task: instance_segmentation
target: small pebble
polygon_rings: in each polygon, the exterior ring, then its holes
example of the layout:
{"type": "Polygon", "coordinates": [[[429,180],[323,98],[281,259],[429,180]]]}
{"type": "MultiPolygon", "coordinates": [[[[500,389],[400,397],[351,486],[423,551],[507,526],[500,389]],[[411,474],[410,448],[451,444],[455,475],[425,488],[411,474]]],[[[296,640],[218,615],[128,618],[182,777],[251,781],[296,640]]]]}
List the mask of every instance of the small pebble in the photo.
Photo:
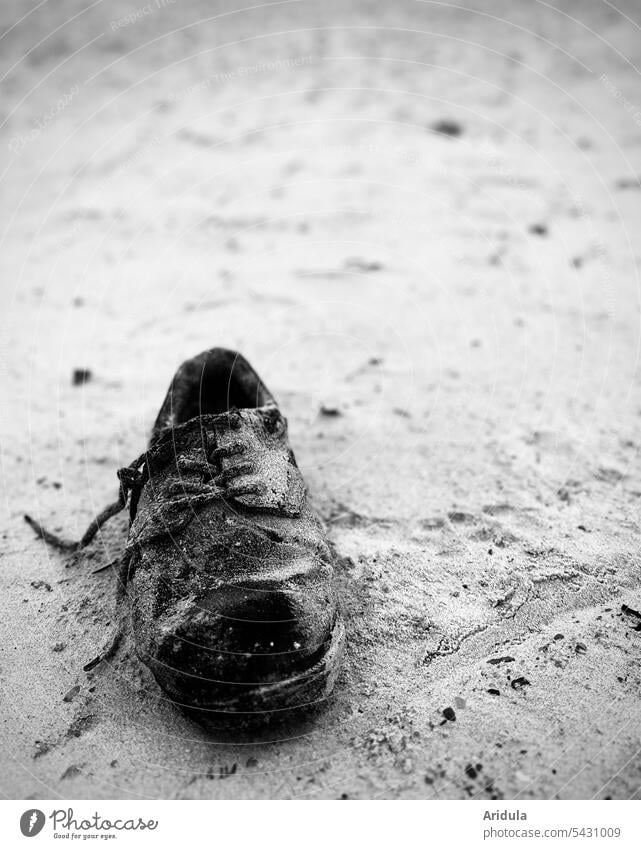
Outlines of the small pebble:
{"type": "Polygon", "coordinates": [[[70,689],[63,697],[63,702],[67,703],[72,702],[75,697],[80,691],[80,685],[76,685],[70,689]]]}
{"type": "Polygon", "coordinates": [[[453,120],[446,119],[435,122],[431,125],[431,129],[438,134],[450,137],[458,137],[462,135],[463,130],[461,125],[453,120]]]}
{"type": "Polygon", "coordinates": [[[341,411],[337,407],[328,405],[322,405],[320,408],[320,414],[327,417],[338,417],[342,415],[341,411]]]}
{"type": "Polygon", "coordinates": [[[92,378],[92,374],[91,370],[82,368],[77,368],[73,370],[72,379],[72,386],[79,386],[89,382],[92,378]]]}

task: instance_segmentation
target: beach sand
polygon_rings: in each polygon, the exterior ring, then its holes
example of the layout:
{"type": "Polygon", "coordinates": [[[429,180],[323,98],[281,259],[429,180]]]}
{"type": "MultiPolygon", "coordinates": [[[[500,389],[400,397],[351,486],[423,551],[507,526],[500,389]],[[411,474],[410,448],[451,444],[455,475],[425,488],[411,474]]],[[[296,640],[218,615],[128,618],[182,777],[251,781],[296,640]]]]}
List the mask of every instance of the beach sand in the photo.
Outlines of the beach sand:
{"type": "Polygon", "coordinates": [[[29,14],[18,0],[4,0],[0,9],[2,65],[2,466],[3,490],[0,643],[2,794],[10,798],[638,798],[641,789],[640,340],[639,258],[641,119],[639,9],[633,2],[586,2],[398,3],[283,2],[238,11],[231,4],[200,2],[46,3],[29,14]],[[289,420],[291,444],[334,546],[348,635],[345,663],[332,700],[317,713],[245,735],[204,731],[165,700],[127,638],[114,662],[84,674],[115,619],[112,569],[127,535],[124,515],[79,559],[48,550],[22,520],[27,512],[73,539],[115,494],[117,469],[139,456],[175,368],[186,358],[218,344],[243,351],[272,390],[289,420]]]}

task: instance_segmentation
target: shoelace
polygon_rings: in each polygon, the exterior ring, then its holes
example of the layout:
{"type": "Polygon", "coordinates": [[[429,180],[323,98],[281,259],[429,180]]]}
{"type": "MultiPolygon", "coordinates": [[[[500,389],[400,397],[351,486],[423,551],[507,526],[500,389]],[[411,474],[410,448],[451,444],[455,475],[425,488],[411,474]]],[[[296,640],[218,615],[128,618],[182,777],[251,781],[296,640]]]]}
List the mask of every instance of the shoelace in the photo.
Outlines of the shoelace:
{"type": "MultiPolygon", "coordinates": [[[[169,501],[166,506],[170,508],[179,508],[222,498],[234,498],[249,494],[260,494],[264,489],[262,482],[253,482],[243,485],[233,482],[237,478],[252,472],[251,463],[240,463],[223,472],[215,473],[215,464],[222,459],[241,454],[245,447],[237,441],[226,447],[218,447],[210,441],[207,432],[203,430],[204,444],[204,457],[198,460],[175,457],[178,475],[168,488],[169,501]]],[[[152,466],[162,460],[174,445],[175,437],[193,423],[185,422],[162,433],[146,451],[130,464],[118,470],[119,488],[117,500],[103,509],[91,522],[79,541],[71,541],[51,532],[26,513],[24,519],[46,543],[59,550],[73,552],[86,547],[94,538],[102,526],[126,507],[129,501],[131,523],[135,518],[140,495],[144,486],[150,478],[152,466]]],[[[240,427],[240,419],[235,410],[231,410],[228,415],[228,422],[231,429],[236,430],[240,427]]]]}
{"type": "MultiPolygon", "coordinates": [[[[24,519],[41,537],[43,541],[59,550],[73,552],[80,550],[89,544],[103,525],[122,510],[131,496],[130,508],[134,514],[140,493],[148,477],[147,457],[149,452],[145,452],[128,466],[119,469],[117,473],[120,484],[117,501],[103,509],[92,521],[79,541],[69,541],[47,530],[30,516],[25,514],[24,519]]],[[[111,637],[107,639],[99,653],[82,667],[84,671],[89,672],[101,663],[115,655],[124,634],[124,624],[121,618],[113,630],[111,637]]],[[[128,569],[129,561],[128,552],[122,557],[116,597],[117,609],[124,594],[126,580],[124,574],[128,569]]]]}
{"type": "Polygon", "coordinates": [[[25,514],[24,519],[46,543],[62,551],[76,551],[85,547],[91,542],[103,525],[125,508],[131,494],[131,508],[134,513],[141,490],[148,478],[147,451],[131,464],[118,470],[117,475],[120,483],[117,501],[104,508],[91,522],[79,541],[69,541],[49,531],[29,515],[25,514]]]}
{"type": "MultiPolygon", "coordinates": [[[[208,433],[203,430],[204,456],[201,460],[175,457],[178,475],[168,488],[169,500],[165,507],[172,509],[204,503],[217,499],[233,498],[248,494],[260,494],[264,489],[262,482],[250,482],[245,485],[234,483],[234,479],[252,472],[251,463],[239,463],[224,472],[215,473],[215,462],[242,453],[245,447],[237,441],[225,447],[212,446],[208,433]],[[183,472],[191,476],[187,480],[182,477],[183,472]]],[[[194,425],[189,421],[162,432],[145,452],[130,464],[118,470],[119,489],[117,500],[103,509],[91,522],[79,541],[70,541],[50,531],[26,513],[24,519],[44,542],[61,551],[76,552],[86,547],[94,538],[103,525],[129,505],[131,526],[136,516],[138,503],[142,490],[151,477],[153,465],[164,460],[173,447],[175,455],[175,438],[184,430],[194,425]]],[[[124,632],[122,618],[99,653],[82,668],[88,672],[116,653],[124,632]]],[[[117,589],[117,604],[123,599],[132,547],[128,544],[121,559],[117,589]]],[[[228,424],[233,431],[241,427],[241,419],[233,408],[228,415],[228,424]]]]}

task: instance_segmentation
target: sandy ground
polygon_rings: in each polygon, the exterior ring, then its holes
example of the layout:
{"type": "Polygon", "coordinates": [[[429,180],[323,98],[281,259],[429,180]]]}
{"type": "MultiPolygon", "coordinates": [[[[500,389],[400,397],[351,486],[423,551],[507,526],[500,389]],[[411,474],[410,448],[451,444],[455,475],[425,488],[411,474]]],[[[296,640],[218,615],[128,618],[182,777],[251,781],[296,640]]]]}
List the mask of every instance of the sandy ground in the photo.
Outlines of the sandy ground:
{"type": "Polygon", "coordinates": [[[2,60],[2,529],[0,647],[2,794],[12,798],[230,798],[638,798],[641,791],[641,656],[639,367],[640,311],[638,271],[641,129],[641,18],[634,2],[576,2],[368,3],[284,2],[242,11],[212,2],[47,2],[28,15],[24,2],[2,0],[2,60]],[[288,415],[293,447],[340,557],[339,576],[348,627],[348,652],[335,697],[319,715],[244,738],[204,733],[165,702],[128,641],[112,665],[87,676],[83,671],[113,619],[113,575],[98,569],[115,559],[126,535],[125,520],[117,520],[86,556],[74,563],[47,550],[21,521],[26,511],[75,536],[115,492],[115,470],[139,454],[173,371],[183,359],[213,345],[240,348],[256,366],[288,415]],[[91,381],[72,386],[73,369],[90,369],[91,381]]]}

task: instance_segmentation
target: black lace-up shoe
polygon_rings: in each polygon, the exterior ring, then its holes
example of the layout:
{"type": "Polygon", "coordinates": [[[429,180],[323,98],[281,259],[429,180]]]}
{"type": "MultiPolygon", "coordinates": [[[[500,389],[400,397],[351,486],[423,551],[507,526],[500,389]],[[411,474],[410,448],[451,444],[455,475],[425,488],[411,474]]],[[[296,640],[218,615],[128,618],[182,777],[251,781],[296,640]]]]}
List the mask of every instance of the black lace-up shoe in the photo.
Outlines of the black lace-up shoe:
{"type": "MultiPolygon", "coordinates": [[[[287,440],[287,425],[274,400],[246,359],[235,352],[214,348],[184,363],[175,375],[155,423],[147,451],[130,466],[119,471],[120,498],[94,521],[81,541],[65,547],[85,546],[103,523],[129,501],[131,525],[121,574],[137,652],[168,696],[182,706],[215,712],[260,713],[315,703],[330,694],[336,678],[345,636],[333,578],[333,557],[320,522],[308,503],[306,488],[287,440]]],[[[61,542],[28,519],[48,542],[61,542]]]]}

